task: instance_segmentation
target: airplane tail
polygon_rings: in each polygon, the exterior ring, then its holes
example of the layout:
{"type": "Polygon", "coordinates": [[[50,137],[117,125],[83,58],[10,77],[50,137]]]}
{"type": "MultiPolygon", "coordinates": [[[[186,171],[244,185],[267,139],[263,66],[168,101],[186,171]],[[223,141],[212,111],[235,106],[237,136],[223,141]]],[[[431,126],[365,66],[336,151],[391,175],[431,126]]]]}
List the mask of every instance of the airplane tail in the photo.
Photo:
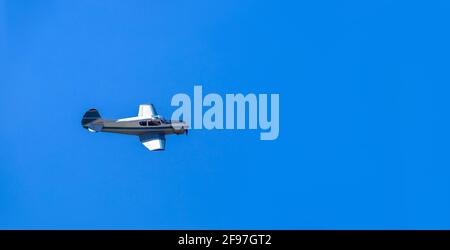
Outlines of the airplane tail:
{"type": "Polygon", "coordinates": [[[96,109],[89,109],[84,115],[82,119],[81,123],[84,128],[88,128],[88,124],[96,120],[101,118],[100,114],[99,113],[96,109]]]}

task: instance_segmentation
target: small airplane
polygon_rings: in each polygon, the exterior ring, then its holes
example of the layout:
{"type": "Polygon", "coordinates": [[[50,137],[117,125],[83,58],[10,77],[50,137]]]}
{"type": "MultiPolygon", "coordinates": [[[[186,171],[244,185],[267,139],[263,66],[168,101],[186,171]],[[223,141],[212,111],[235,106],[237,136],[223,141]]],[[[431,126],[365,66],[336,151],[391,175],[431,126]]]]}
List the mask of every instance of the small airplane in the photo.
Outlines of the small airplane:
{"type": "Polygon", "coordinates": [[[138,116],[120,119],[102,119],[99,113],[96,109],[89,109],[84,115],[81,122],[82,126],[91,132],[107,132],[132,135],[137,135],[143,145],[152,151],[161,150],[165,150],[165,135],[172,134],[180,135],[185,133],[187,136],[188,130],[188,126],[186,122],[174,120],[169,121],[158,115],[153,105],[151,104],[140,104],[139,109],[138,116]]]}

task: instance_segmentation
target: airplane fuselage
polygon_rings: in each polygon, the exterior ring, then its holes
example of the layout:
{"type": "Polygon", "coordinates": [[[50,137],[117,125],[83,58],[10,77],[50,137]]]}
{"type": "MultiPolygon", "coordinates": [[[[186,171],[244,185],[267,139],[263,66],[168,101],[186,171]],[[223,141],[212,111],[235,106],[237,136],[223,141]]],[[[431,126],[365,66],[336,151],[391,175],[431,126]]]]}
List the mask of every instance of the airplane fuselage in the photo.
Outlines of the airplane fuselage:
{"type": "Polygon", "coordinates": [[[106,132],[123,134],[136,135],[141,135],[150,133],[163,134],[184,134],[187,128],[185,123],[178,121],[170,121],[170,122],[152,119],[130,120],[125,120],[121,119],[117,120],[107,120],[101,119],[90,124],[91,130],[99,132],[106,132]],[[94,129],[95,125],[99,125],[98,129],[94,129]]]}
{"type": "Polygon", "coordinates": [[[160,121],[151,120],[145,119],[147,120],[126,121],[114,120],[103,120],[103,126],[100,132],[107,132],[124,134],[137,135],[141,135],[150,133],[165,134],[183,134],[185,131],[184,123],[176,121],[173,121],[169,123],[160,122],[160,121]],[[176,125],[180,125],[178,129],[176,125]]]}

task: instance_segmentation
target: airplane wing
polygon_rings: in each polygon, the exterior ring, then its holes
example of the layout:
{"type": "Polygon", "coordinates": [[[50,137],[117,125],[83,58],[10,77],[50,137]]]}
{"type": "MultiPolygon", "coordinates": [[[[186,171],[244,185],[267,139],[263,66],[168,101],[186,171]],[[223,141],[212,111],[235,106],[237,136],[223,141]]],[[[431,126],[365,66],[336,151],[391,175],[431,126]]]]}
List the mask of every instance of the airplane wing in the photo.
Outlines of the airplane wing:
{"type": "Polygon", "coordinates": [[[152,133],[150,134],[146,134],[139,136],[141,143],[150,150],[152,151],[159,150],[164,150],[165,148],[165,135],[163,134],[156,134],[152,133]]]}
{"type": "Polygon", "coordinates": [[[142,104],[139,106],[139,110],[138,117],[141,118],[145,119],[146,118],[151,118],[158,115],[153,105],[151,104],[142,104]]]}

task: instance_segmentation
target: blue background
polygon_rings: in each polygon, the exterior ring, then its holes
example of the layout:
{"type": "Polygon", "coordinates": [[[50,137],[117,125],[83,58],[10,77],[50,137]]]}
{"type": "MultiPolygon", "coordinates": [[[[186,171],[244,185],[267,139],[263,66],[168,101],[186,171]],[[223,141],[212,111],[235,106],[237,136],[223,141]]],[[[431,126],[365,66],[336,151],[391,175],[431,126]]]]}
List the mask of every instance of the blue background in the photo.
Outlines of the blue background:
{"type": "Polygon", "coordinates": [[[450,4],[446,1],[117,1],[0,1],[0,228],[93,229],[103,228],[178,229],[450,229],[449,88],[450,4]],[[96,107],[103,117],[116,118],[134,116],[140,103],[153,102],[162,115],[169,116],[175,108],[170,106],[171,96],[182,91],[192,95],[194,84],[203,85],[204,93],[280,93],[280,137],[274,141],[259,141],[259,130],[194,130],[187,136],[170,136],[165,152],[149,152],[136,137],[102,133],[90,134],[80,126],[80,119],[87,108],[96,107]]]}

